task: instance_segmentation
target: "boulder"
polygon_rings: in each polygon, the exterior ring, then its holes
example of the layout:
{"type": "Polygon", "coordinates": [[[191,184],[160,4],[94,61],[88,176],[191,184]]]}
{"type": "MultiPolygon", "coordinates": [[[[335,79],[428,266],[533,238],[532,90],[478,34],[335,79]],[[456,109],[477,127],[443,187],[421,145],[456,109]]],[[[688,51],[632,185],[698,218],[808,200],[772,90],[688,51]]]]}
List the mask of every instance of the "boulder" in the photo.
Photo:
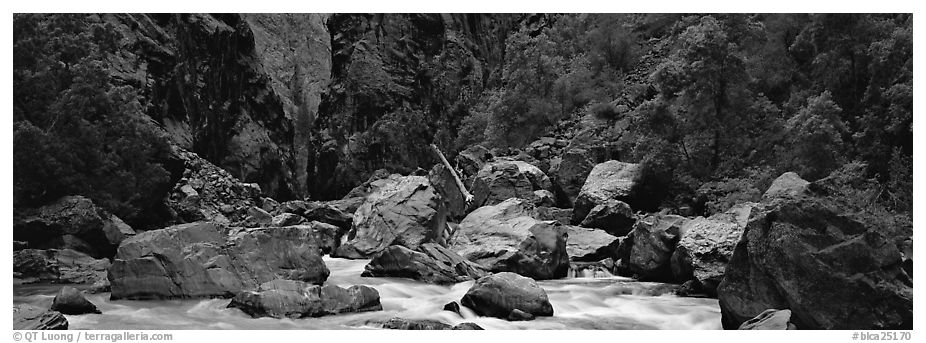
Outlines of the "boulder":
{"type": "Polygon", "coordinates": [[[565,209],[561,208],[540,206],[536,208],[536,218],[542,220],[554,220],[559,222],[562,224],[568,224],[571,222],[572,214],[572,209],[565,209]]]}
{"type": "Polygon", "coordinates": [[[466,213],[469,208],[464,196],[450,170],[446,168],[443,164],[436,164],[430,171],[428,175],[428,179],[431,184],[441,196],[447,209],[447,213],[450,218],[455,219],[462,218],[466,213]]]}
{"type": "Polygon", "coordinates": [[[356,198],[358,197],[363,198],[376,193],[382,188],[392,183],[397,182],[404,177],[398,174],[390,173],[384,169],[381,169],[374,171],[368,180],[350,190],[342,199],[356,198]]]}
{"type": "Polygon", "coordinates": [[[642,165],[611,160],[596,165],[589,174],[578,195],[574,204],[573,222],[577,222],[583,220],[595,206],[606,203],[610,200],[618,200],[634,206],[633,199],[642,177],[642,165]]]}
{"type": "Polygon", "coordinates": [[[803,179],[797,174],[793,172],[786,172],[774,180],[772,184],[763,195],[763,199],[769,199],[783,197],[795,197],[804,194],[808,191],[809,182],[803,179]]]}
{"type": "Polygon", "coordinates": [[[770,309],[763,312],[757,316],[743,323],[738,329],[741,330],[797,330],[796,326],[790,322],[791,314],[791,310],[778,310],[770,309]]]}
{"type": "Polygon", "coordinates": [[[632,228],[635,221],[635,218],[629,205],[621,201],[611,199],[596,205],[588,212],[585,218],[577,218],[573,217],[573,223],[584,227],[600,229],[616,236],[624,236],[628,234],[632,228]]]}
{"type": "Polygon", "coordinates": [[[433,243],[425,243],[420,246],[420,251],[414,251],[402,246],[391,246],[374,256],[367,266],[361,276],[388,277],[403,277],[436,284],[451,284],[480,278],[488,274],[479,266],[464,259],[449,249],[433,243]]]}
{"type": "Polygon", "coordinates": [[[30,249],[24,249],[13,253],[13,267],[14,277],[25,283],[47,282],[55,283],[93,284],[107,279],[107,270],[111,264],[108,259],[95,259],[85,254],[72,250],[65,249],[61,250],[53,249],[44,250],[30,249]]]}
{"type": "Polygon", "coordinates": [[[64,315],[56,311],[46,310],[27,304],[13,305],[13,330],[68,330],[68,322],[64,315]]]}
{"type": "Polygon", "coordinates": [[[242,291],[236,294],[229,304],[227,308],[237,308],[253,317],[293,318],[316,317],[353,312],[377,311],[382,310],[379,293],[374,289],[370,287],[359,285],[352,286],[346,289],[333,285],[313,285],[299,281],[278,279],[261,284],[257,290],[251,291],[242,291]]]}
{"type": "Polygon", "coordinates": [[[446,210],[440,195],[424,176],[408,176],[384,186],[376,193],[371,194],[354,215],[352,228],[348,235],[348,240],[338,248],[334,256],[349,258],[366,258],[379,252],[391,245],[401,245],[414,250],[424,243],[442,241],[446,226],[446,210]]]}
{"type": "Polygon", "coordinates": [[[299,226],[245,229],[228,229],[209,221],[172,226],[164,229],[144,232],[123,242],[108,273],[112,291],[111,299],[151,299],[217,297],[230,297],[242,290],[256,289],[261,283],[280,278],[320,284],[328,277],[329,271],[322,260],[315,234],[312,226],[299,226]]]}
{"type": "Polygon", "coordinates": [[[444,311],[449,311],[457,314],[462,316],[459,303],[458,303],[454,301],[447,303],[443,308],[444,311]]]}
{"type": "Polygon", "coordinates": [[[641,280],[650,281],[673,281],[670,264],[671,258],[678,242],[681,228],[689,221],[685,218],[677,215],[653,214],[640,219],[619,248],[620,270],[626,270],[629,275],[633,275],[641,280]]]}
{"type": "Polygon", "coordinates": [[[528,200],[513,198],[493,206],[484,206],[470,213],[460,224],[451,241],[451,249],[470,261],[475,262],[491,272],[513,272],[537,279],[552,279],[565,277],[568,273],[569,259],[566,247],[567,235],[565,226],[555,221],[541,221],[530,217],[537,212],[528,200]]]}
{"type": "Polygon", "coordinates": [[[752,203],[745,203],[735,206],[724,213],[717,214],[708,218],[698,217],[688,221],[680,227],[680,238],[671,259],[672,274],[677,282],[683,282],[694,279],[696,288],[709,296],[715,297],[717,286],[723,278],[724,271],[743,232],[752,210],[756,205],[752,203]]]}
{"type": "Polygon", "coordinates": [[[509,314],[506,320],[511,321],[529,321],[535,319],[535,317],[533,314],[525,312],[519,309],[513,309],[509,314]]]}
{"type": "Polygon", "coordinates": [[[47,205],[34,209],[25,209],[17,210],[14,217],[13,234],[13,239],[26,242],[33,247],[45,249],[71,249],[85,253],[97,258],[111,257],[119,243],[126,238],[135,234],[133,229],[116,216],[105,211],[97,206],[88,198],[81,196],[65,196],[47,205]]]}
{"type": "Polygon", "coordinates": [[[80,291],[75,288],[68,286],[64,286],[59,291],[54,298],[50,310],[59,312],[63,314],[71,315],[75,315],[91,313],[101,313],[101,311],[92,303],[84,297],[80,291]]]}
{"type": "Polygon", "coordinates": [[[553,316],[553,308],[548,299],[546,292],[532,279],[508,272],[503,272],[481,278],[468,290],[461,300],[461,304],[471,309],[478,315],[507,319],[513,311],[518,310],[536,316],[553,316]]]}
{"type": "Polygon", "coordinates": [[[551,207],[555,205],[555,195],[551,191],[545,190],[536,190],[533,192],[534,196],[533,197],[535,205],[542,206],[551,207]]]}
{"type": "Polygon", "coordinates": [[[903,270],[901,243],[912,234],[912,222],[905,219],[852,206],[853,200],[845,201],[831,197],[804,196],[773,201],[755,209],[726,269],[723,279],[717,290],[724,328],[734,329],[768,309],[791,309],[791,322],[801,329],[843,329],[862,330],[913,329],[913,282],[903,270]]]}
{"type": "Polygon", "coordinates": [[[496,159],[495,161],[485,164],[476,175],[473,181],[472,191],[475,206],[485,206],[494,205],[511,198],[521,198],[530,200],[535,203],[540,202],[534,191],[541,190],[551,191],[552,187],[551,181],[539,168],[526,162],[514,160],[496,159]]]}
{"type": "MultiPolygon", "coordinates": [[[[187,223],[201,221],[210,221],[223,224],[238,223],[245,221],[249,215],[249,210],[253,207],[259,207],[261,191],[260,186],[254,183],[243,183],[226,171],[194,153],[172,145],[172,155],[183,162],[183,172],[181,177],[170,191],[165,199],[164,204],[170,213],[171,223],[187,223]]],[[[159,227],[145,228],[154,229],[159,227]]]]}
{"type": "Polygon", "coordinates": [[[333,225],[316,221],[313,221],[307,224],[296,226],[310,228],[314,235],[319,248],[322,254],[331,254],[335,252],[340,245],[344,232],[340,227],[333,225]]]}
{"type": "Polygon", "coordinates": [[[456,165],[462,172],[461,178],[468,179],[475,176],[478,172],[486,163],[494,158],[493,154],[486,148],[480,145],[474,145],[460,152],[455,159],[456,165]]]}
{"type": "Polygon", "coordinates": [[[620,239],[605,232],[600,230],[574,226],[566,226],[568,236],[566,248],[568,254],[571,261],[586,262],[598,261],[607,258],[616,258],[618,248],[620,244],[620,239]]]}
{"type": "Polygon", "coordinates": [[[277,215],[284,214],[294,214],[302,217],[309,221],[317,221],[334,225],[339,227],[345,232],[350,230],[353,219],[353,214],[363,201],[364,198],[348,198],[348,199],[323,202],[315,201],[310,202],[298,200],[284,202],[277,210],[277,215]]]}
{"type": "Polygon", "coordinates": [[[303,217],[295,214],[289,213],[283,213],[273,217],[270,222],[270,226],[278,227],[298,225],[302,225],[307,223],[307,220],[303,217]]]}
{"type": "Polygon", "coordinates": [[[564,205],[571,207],[573,206],[589,174],[596,164],[590,153],[584,149],[569,149],[560,157],[551,159],[550,174],[556,192],[561,195],[560,198],[564,200],[564,205]]]}
{"type": "Polygon", "coordinates": [[[273,217],[270,213],[256,206],[251,206],[247,211],[247,215],[242,223],[246,224],[242,226],[252,227],[270,225],[272,221],[273,217]]]}

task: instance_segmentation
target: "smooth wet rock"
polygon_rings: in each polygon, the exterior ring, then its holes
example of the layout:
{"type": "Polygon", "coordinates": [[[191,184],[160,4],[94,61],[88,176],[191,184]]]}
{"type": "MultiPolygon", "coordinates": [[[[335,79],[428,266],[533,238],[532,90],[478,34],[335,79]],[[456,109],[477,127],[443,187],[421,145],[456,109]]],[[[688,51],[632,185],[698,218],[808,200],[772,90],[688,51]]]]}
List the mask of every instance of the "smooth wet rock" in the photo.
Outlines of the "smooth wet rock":
{"type": "Polygon", "coordinates": [[[535,316],[553,316],[553,308],[549,301],[546,293],[534,280],[514,273],[502,272],[479,279],[467,292],[461,300],[461,304],[471,309],[479,315],[508,319],[512,312],[516,309],[535,316]]]}
{"type": "Polygon", "coordinates": [[[473,180],[472,193],[474,197],[474,204],[478,206],[487,206],[497,204],[511,198],[517,198],[528,199],[537,204],[540,200],[534,192],[540,190],[552,190],[552,183],[545,173],[535,166],[522,161],[498,159],[484,165],[479,171],[473,180]]]}
{"type": "Polygon", "coordinates": [[[533,320],[537,317],[529,313],[523,311],[519,309],[515,309],[511,311],[506,319],[509,321],[528,321],[533,320]]]}
{"type": "Polygon", "coordinates": [[[449,249],[433,243],[424,243],[417,252],[401,246],[391,246],[374,256],[372,260],[366,266],[362,276],[388,277],[403,277],[436,284],[452,284],[480,278],[488,274],[482,268],[474,263],[464,259],[449,249]]]}
{"type": "Polygon", "coordinates": [[[620,239],[601,230],[574,226],[566,226],[568,236],[567,241],[566,249],[571,261],[587,262],[598,261],[607,258],[617,258],[617,253],[620,243],[620,239]]]}
{"type": "Polygon", "coordinates": [[[101,312],[95,305],[85,298],[79,290],[69,286],[64,286],[59,291],[54,298],[50,310],[59,312],[63,314],[72,315],[77,315],[91,313],[99,314],[101,312]]]}
{"type": "Polygon", "coordinates": [[[42,309],[28,304],[13,305],[13,330],[68,330],[68,321],[60,312],[42,309]]]}
{"type": "Polygon", "coordinates": [[[640,187],[642,175],[642,165],[611,160],[597,165],[591,170],[576,199],[574,206],[573,221],[582,221],[595,206],[607,203],[610,199],[624,202],[633,207],[633,199],[636,195],[636,189],[640,187]]]}
{"type": "Polygon", "coordinates": [[[231,230],[208,221],[173,226],[164,229],[145,232],[123,242],[109,271],[108,277],[111,283],[113,299],[158,299],[175,298],[230,297],[242,290],[256,289],[261,283],[280,278],[320,284],[328,277],[329,271],[322,260],[315,232],[312,226],[273,227],[231,230]]]}
{"type": "Polygon", "coordinates": [[[797,330],[796,326],[790,322],[791,314],[791,310],[778,310],[770,309],[763,312],[757,316],[743,323],[738,329],[741,330],[797,330]]]}
{"type": "Polygon", "coordinates": [[[574,217],[572,221],[580,226],[604,230],[608,233],[615,236],[624,236],[628,234],[632,228],[635,221],[635,218],[629,205],[621,201],[611,199],[596,205],[592,208],[584,218],[576,218],[574,217]]]}
{"type": "Polygon", "coordinates": [[[791,322],[801,329],[842,329],[865,330],[888,329],[913,329],[913,282],[903,270],[900,243],[912,234],[912,222],[889,215],[853,208],[842,200],[820,196],[807,196],[787,199],[779,199],[755,209],[725,271],[724,278],[717,290],[724,328],[734,329],[768,309],[791,309],[791,322]]]}
{"type": "Polygon", "coordinates": [[[444,311],[448,311],[453,312],[459,315],[461,314],[460,310],[460,306],[457,302],[453,302],[447,303],[443,308],[444,311]]]}
{"type": "Polygon", "coordinates": [[[671,267],[674,278],[678,282],[693,280],[701,291],[710,296],[716,296],[716,288],[721,281],[727,264],[732,257],[734,249],[743,233],[752,210],[756,205],[752,203],[745,203],[733,207],[725,213],[717,214],[708,218],[700,217],[689,220],[680,228],[680,238],[671,257],[671,267]]]}
{"type": "Polygon", "coordinates": [[[93,284],[107,279],[107,270],[111,264],[108,259],[95,259],[83,253],[66,249],[62,250],[52,249],[45,250],[31,249],[24,249],[13,253],[13,266],[14,278],[20,279],[24,283],[48,282],[53,283],[93,284]]]}
{"type": "Polygon", "coordinates": [[[772,184],[763,195],[763,199],[768,199],[786,197],[794,197],[802,195],[806,193],[810,184],[809,182],[803,179],[797,174],[793,172],[786,172],[774,180],[772,184]]]}
{"type": "Polygon", "coordinates": [[[339,247],[333,256],[349,258],[366,258],[386,249],[389,245],[400,245],[416,250],[421,244],[441,240],[446,228],[446,210],[440,195],[424,176],[407,176],[384,186],[377,193],[371,194],[355,214],[352,229],[348,234],[349,240],[339,247]]]}
{"type": "Polygon", "coordinates": [[[253,317],[293,318],[316,317],[353,312],[377,311],[382,310],[379,294],[376,290],[370,287],[361,285],[355,285],[346,289],[333,285],[313,285],[299,281],[278,279],[261,284],[257,290],[251,291],[244,291],[237,293],[227,307],[232,308],[237,308],[253,317]]]}
{"type": "Polygon", "coordinates": [[[619,248],[620,268],[628,271],[630,277],[634,275],[641,280],[660,281],[669,281],[674,280],[670,267],[671,259],[679,239],[681,228],[689,220],[678,215],[654,214],[647,216],[636,222],[632,230],[619,248]]]}
{"type": "Polygon", "coordinates": [[[536,279],[552,279],[565,277],[568,273],[569,265],[569,257],[566,249],[567,235],[565,226],[555,221],[541,221],[530,217],[536,213],[531,203],[527,200],[513,198],[493,206],[484,206],[470,213],[461,223],[451,242],[450,248],[461,256],[480,265],[491,272],[513,272],[536,279]]]}

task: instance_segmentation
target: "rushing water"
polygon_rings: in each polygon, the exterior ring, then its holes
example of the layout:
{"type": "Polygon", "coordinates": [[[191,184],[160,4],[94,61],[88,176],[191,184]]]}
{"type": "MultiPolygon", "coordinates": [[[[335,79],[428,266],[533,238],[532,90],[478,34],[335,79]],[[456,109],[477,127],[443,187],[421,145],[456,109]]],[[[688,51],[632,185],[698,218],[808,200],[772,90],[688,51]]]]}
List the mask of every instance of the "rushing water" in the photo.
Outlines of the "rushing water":
{"type": "MultiPolygon", "coordinates": [[[[447,286],[433,285],[406,279],[394,278],[369,278],[360,276],[367,261],[325,258],[331,274],[327,282],[344,287],[356,284],[368,285],[378,290],[384,310],[380,311],[337,315],[318,318],[292,319],[252,318],[239,310],[226,308],[229,299],[143,301],[122,300],[110,301],[108,293],[86,295],[104,313],[67,316],[71,329],[353,329],[378,328],[380,323],[394,317],[437,320],[453,325],[463,322],[474,322],[486,329],[720,329],[720,311],[716,299],[688,298],[667,294],[669,289],[665,284],[640,282],[620,277],[586,277],[541,281],[540,285],[546,290],[554,309],[554,317],[540,317],[534,321],[516,322],[478,316],[465,307],[461,308],[462,316],[442,309],[445,304],[459,300],[472,285],[473,281],[447,286]]],[[[14,290],[14,304],[27,303],[47,308],[60,285],[15,285],[14,290]]]]}

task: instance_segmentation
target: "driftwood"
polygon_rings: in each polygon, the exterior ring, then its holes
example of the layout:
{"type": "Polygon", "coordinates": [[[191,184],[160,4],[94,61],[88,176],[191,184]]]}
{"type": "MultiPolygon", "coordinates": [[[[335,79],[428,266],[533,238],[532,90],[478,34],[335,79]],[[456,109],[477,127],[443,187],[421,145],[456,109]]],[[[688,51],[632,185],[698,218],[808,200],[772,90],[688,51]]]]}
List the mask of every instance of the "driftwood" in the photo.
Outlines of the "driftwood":
{"type": "Polygon", "coordinates": [[[474,197],[465,187],[455,168],[453,168],[435,144],[431,143],[430,146],[432,149],[438,156],[445,167],[449,170],[455,181],[457,186],[461,192],[463,196],[467,206],[473,201],[474,197]]]}

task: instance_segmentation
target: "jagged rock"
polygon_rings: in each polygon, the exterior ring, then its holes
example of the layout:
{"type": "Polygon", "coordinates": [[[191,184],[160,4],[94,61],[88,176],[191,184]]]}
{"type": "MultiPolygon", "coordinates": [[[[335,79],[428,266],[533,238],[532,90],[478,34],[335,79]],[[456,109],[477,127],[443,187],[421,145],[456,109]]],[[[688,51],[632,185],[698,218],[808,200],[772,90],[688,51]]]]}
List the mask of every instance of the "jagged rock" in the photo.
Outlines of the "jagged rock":
{"type": "Polygon", "coordinates": [[[267,225],[271,225],[273,218],[271,214],[256,206],[251,206],[247,211],[247,216],[244,220],[245,225],[242,226],[253,227],[267,225]]]}
{"type": "Polygon", "coordinates": [[[430,171],[428,175],[429,182],[433,185],[443,200],[449,217],[454,219],[461,218],[465,215],[468,209],[466,201],[462,192],[458,186],[455,179],[449,170],[442,164],[436,164],[430,171]]]}
{"type": "Polygon", "coordinates": [[[790,322],[791,314],[791,310],[778,310],[770,309],[763,312],[757,316],[743,323],[738,329],[741,330],[797,330],[796,326],[790,322]]]}
{"type": "Polygon", "coordinates": [[[772,184],[763,195],[764,200],[779,197],[793,197],[801,195],[807,192],[810,183],[802,178],[797,174],[793,172],[786,172],[774,180],[772,184]]]}
{"type": "Polygon", "coordinates": [[[508,272],[503,272],[481,278],[468,290],[461,300],[461,304],[471,309],[479,315],[507,319],[515,309],[536,316],[553,316],[553,308],[548,299],[546,292],[532,279],[508,272]]]}
{"type": "Polygon", "coordinates": [[[588,151],[584,149],[569,149],[560,157],[551,160],[550,172],[550,176],[554,185],[554,189],[561,195],[561,199],[565,200],[564,205],[572,207],[589,174],[596,164],[588,151]]]}
{"type": "Polygon", "coordinates": [[[722,279],[726,266],[733,254],[734,249],[742,234],[755,204],[751,203],[745,203],[733,207],[725,213],[717,214],[708,218],[698,217],[688,221],[680,227],[680,238],[671,259],[671,267],[674,278],[678,283],[693,279],[700,290],[710,296],[716,296],[716,288],[722,279]]]}
{"type": "Polygon", "coordinates": [[[313,285],[300,281],[276,279],[262,284],[256,291],[242,291],[236,294],[227,307],[232,308],[238,308],[252,317],[292,318],[315,317],[353,312],[377,311],[382,310],[379,293],[373,288],[361,285],[352,286],[346,289],[333,285],[313,285]]]}
{"type": "Polygon", "coordinates": [[[57,283],[92,284],[106,279],[107,271],[111,264],[108,259],[95,259],[85,254],[72,250],[66,249],[62,250],[52,249],[45,250],[26,249],[14,252],[13,263],[14,278],[20,279],[24,283],[46,282],[57,283]]]}
{"type": "Polygon", "coordinates": [[[306,225],[311,228],[319,248],[322,254],[330,254],[336,251],[340,245],[344,231],[340,228],[334,225],[329,224],[316,221],[312,221],[306,225]]]}
{"type": "Polygon", "coordinates": [[[902,218],[856,208],[837,198],[816,196],[776,199],[755,209],[726,269],[723,280],[717,290],[724,328],[734,329],[767,309],[786,308],[792,311],[791,322],[801,329],[845,329],[864,330],[887,329],[913,329],[913,282],[903,270],[900,244],[912,234],[912,222],[902,218]]]}
{"type": "Polygon", "coordinates": [[[217,224],[206,222],[199,222],[168,227],[164,229],[144,232],[123,242],[108,273],[112,289],[112,299],[149,299],[215,297],[229,297],[240,291],[257,288],[259,284],[278,278],[296,280],[321,284],[330,274],[321,257],[313,226],[299,226],[229,230],[217,224]]]}
{"type": "Polygon", "coordinates": [[[573,222],[579,222],[584,219],[595,206],[605,203],[610,200],[618,200],[626,203],[633,207],[633,200],[636,188],[638,188],[642,175],[642,167],[638,164],[628,163],[611,160],[597,165],[591,170],[576,199],[573,209],[573,222]]]}
{"type": "Polygon", "coordinates": [[[93,313],[101,314],[101,311],[92,303],[83,296],[80,291],[72,287],[64,286],[59,291],[54,298],[50,310],[59,312],[63,314],[74,315],[93,313]]]}
{"type": "Polygon", "coordinates": [[[304,217],[290,213],[283,213],[273,217],[270,222],[270,226],[281,227],[285,226],[302,225],[308,222],[304,217]]]}
{"type": "Polygon", "coordinates": [[[425,243],[420,246],[420,251],[414,251],[402,246],[391,246],[374,256],[361,276],[390,277],[405,277],[430,283],[441,284],[451,284],[480,278],[487,274],[481,267],[464,259],[452,251],[434,243],[425,243]]]}
{"type": "Polygon", "coordinates": [[[44,249],[71,249],[86,253],[96,258],[111,257],[119,243],[127,237],[136,234],[133,229],[116,216],[105,211],[97,206],[88,198],[81,196],[65,196],[47,205],[34,209],[18,209],[14,215],[13,234],[14,240],[27,242],[32,247],[44,249]]]}
{"type": "Polygon", "coordinates": [[[451,248],[463,257],[480,265],[492,272],[512,272],[538,279],[552,279],[566,277],[569,267],[569,259],[566,247],[566,228],[556,221],[542,221],[532,218],[537,212],[528,200],[513,198],[493,206],[484,206],[470,213],[461,223],[451,242],[451,248]]]}
{"type": "Polygon", "coordinates": [[[646,216],[637,222],[632,230],[619,248],[620,268],[628,271],[630,275],[636,275],[640,280],[669,281],[674,279],[671,271],[670,262],[678,242],[681,228],[689,221],[685,218],[677,215],[656,214],[646,216]]]}
{"type": "Polygon", "coordinates": [[[572,214],[572,209],[567,209],[552,207],[545,207],[541,206],[536,208],[536,215],[537,219],[544,220],[554,220],[559,222],[563,224],[568,224],[571,222],[572,214]]]}
{"type": "Polygon", "coordinates": [[[416,250],[421,244],[441,240],[446,228],[446,210],[440,196],[426,178],[421,176],[406,176],[395,182],[385,185],[378,192],[371,194],[355,214],[352,230],[348,234],[349,240],[341,245],[336,252],[336,257],[357,258],[365,258],[383,250],[390,245],[400,245],[416,250]]]}
{"type": "Polygon", "coordinates": [[[474,205],[479,206],[485,206],[494,205],[510,198],[519,198],[528,199],[536,203],[540,201],[534,191],[543,190],[549,191],[553,187],[549,179],[538,167],[522,161],[497,159],[484,165],[476,175],[473,181],[472,191],[474,198],[474,205]]]}
{"type": "Polygon", "coordinates": [[[461,177],[466,178],[474,177],[483,167],[486,163],[494,158],[493,154],[486,148],[480,145],[473,145],[460,152],[455,159],[457,167],[460,168],[463,174],[461,177]]]}
{"type": "Polygon", "coordinates": [[[574,217],[572,222],[584,227],[600,229],[605,231],[612,235],[619,236],[624,236],[628,234],[632,228],[635,221],[635,218],[629,205],[621,201],[610,199],[602,203],[595,205],[588,213],[584,219],[579,219],[578,223],[574,217]]]}
{"type": "Polygon", "coordinates": [[[269,213],[276,213],[281,204],[277,201],[271,198],[261,197],[259,199],[260,208],[269,213]]]}
{"type": "Polygon", "coordinates": [[[171,153],[183,162],[183,176],[174,186],[165,199],[165,205],[172,214],[172,222],[179,223],[186,223],[200,221],[211,221],[223,224],[236,223],[244,221],[250,216],[254,215],[252,209],[259,209],[258,205],[262,191],[260,187],[256,184],[241,182],[227,171],[215,165],[196,154],[174,145],[171,153]]]}
{"type": "Polygon", "coordinates": [[[13,330],[68,330],[68,322],[64,315],[56,311],[45,310],[28,304],[13,305],[13,330]]]}
{"type": "Polygon", "coordinates": [[[536,190],[532,193],[534,194],[533,198],[536,206],[540,206],[551,207],[555,205],[555,195],[551,191],[547,190],[536,190]]]}
{"type": "Polygon", "coordinates": [[[616,258],[618,248],[620,243],[620,239],[605,232],[600,230],[574,226],[566,226],[568,236],[566,249],[571,261],[589,262],[601,260],[607,258],[616,258]]]}
{"type": "MultiPolygon", "coordinates": [[[[610,257],[595,261],[573,261],[570,266],[568,278],[595,278],[610,277],[617,274],[617,264],[614,259],[610,257]]],[[[616,244],[619,245],[624,239],[623,237],[619,237],[616,244]]]]}
{"type": "Polygon", "coordinates": [[[348,198],[348,199],[320,202],[315,201],[309,202],[298,200],[284,202],[279,208],[278,212],[298,215],[309,221],[317,221],[334,225],[340,227],[345,232],[350,230],[353,219],[353,214],[365,198],[348,198]]]}

